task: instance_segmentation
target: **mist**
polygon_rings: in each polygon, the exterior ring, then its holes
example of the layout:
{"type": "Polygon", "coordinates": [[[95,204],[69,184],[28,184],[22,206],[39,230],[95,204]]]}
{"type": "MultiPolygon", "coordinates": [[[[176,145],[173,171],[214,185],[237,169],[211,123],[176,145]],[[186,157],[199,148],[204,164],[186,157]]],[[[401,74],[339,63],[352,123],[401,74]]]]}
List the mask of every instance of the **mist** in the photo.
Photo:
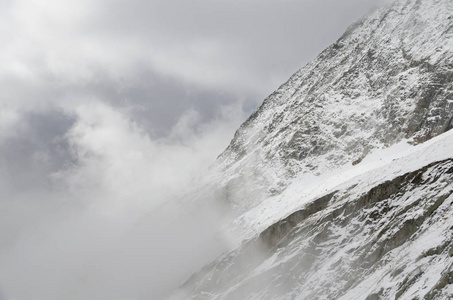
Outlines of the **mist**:
{"type": "Polygon", "coordinates": [[[159,298],[186,279],[191,273],[227,248],[229,239],[220,231],[222,225],[220,213],[207,199],[203,206],[193,207],[181,201],[168,201],[181,198],[194,176],[204,170],[228,142],[228,134],[243,119],[238,107],[225,107],[223,118],[201,126],[196,112],[188,112],[172,129],[169,137],[155,141],[123,114],[102,103],[91,104],[77,108],[69,118],[63,111],[52,112],[53,120],[48,115],[28,116],[28,123],[45,123],[21,130],[28,137],[25,141],[15,137],[5,140],[2,149],[6,151],[14,146],[14,153],[2,153],[12,158],[2,162],[2,202],[0,262],[1,266],[0,279],[5,299],[140,299],[159,298]],[[32,140],[33,131],[47,126],[56,122],[67,131],[59,132],[49,140],[32,140]],[[58,158],[58,148],[64,153],[60,163],[47,157],[58,158]],[[17,156],[30,158],[22,166],[17,156]],[[54,147],[45,148],[54,142],[54,147]]]}
{"type": "Polygon", "coordinates": [[[265,98],[293,73],[339,37],[346,27],[377,4],[374,0],[320,1],[193,1],[189,4],[183,1],[103,1],[7,0],[0,3],[0,36],[4,42],[0,47],[0,203],[0,299],[149,299],[164,298],[198,269],[234,245],[236,239],[222,230],[230,221],[226,210],[198,185],[203,173],[227,146],[237,129],[265,98]]]}

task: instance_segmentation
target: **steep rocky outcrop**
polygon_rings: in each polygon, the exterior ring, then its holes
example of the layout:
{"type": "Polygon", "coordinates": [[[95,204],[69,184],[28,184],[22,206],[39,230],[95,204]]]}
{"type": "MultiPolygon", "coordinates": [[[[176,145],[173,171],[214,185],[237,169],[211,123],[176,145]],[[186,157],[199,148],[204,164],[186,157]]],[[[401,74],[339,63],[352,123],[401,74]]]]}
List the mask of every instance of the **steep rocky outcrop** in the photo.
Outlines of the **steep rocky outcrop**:
{"type": "Polygon", "coordinates": [[[271,195],[282,192],[297,174],[309,172],[319,174],[346,164],[358,164],[371,150],[388,147],[406,138],[415,144],[423,142],[452,128],[453,104],[453,2],[449,0],[423,1],[411,0],[399,0],[392,4],[377,10],[351,26],[339,40],[324,51],[313,61],[293,75],[289,80],[265,100],[261,106],[239,129],[227,150],[220,156],[214,172],[222,172],[228,174],[223,181],[223,186],[230,191],[227,200],[247,209],[271,195]],[[250,190],[252,185],[255,191],[247,202],[240,196],[250,190]],[[241,187],[245,180],[248,184],[247,191],[241,187]]]}

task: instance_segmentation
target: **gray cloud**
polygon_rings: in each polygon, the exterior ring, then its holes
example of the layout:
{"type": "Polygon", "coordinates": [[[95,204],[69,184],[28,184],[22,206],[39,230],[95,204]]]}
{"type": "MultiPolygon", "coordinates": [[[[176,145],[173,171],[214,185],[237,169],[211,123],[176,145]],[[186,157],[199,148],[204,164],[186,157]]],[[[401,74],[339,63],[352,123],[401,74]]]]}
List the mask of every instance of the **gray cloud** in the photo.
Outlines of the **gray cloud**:
{"type": "MultiPolygon", "coordinates": [[[[64,88],[65,93],[72,92],[77,95],[96,85],[106,86],[114,92],[137,89],[132,95],[141,99],[151,94],[159,95],[161,102],[171,101],[175,90],[204,92],[208,90],[223,93],[232,101],[238,98],[252,98],[255,106],[293,72],[302,66],[338,37],[350,22],[360,16],[376,4],[376,0],[318,1],[311,0],[299,1],[209,1],[205,0],[191,1],[110,1],[106,2],[80,1],[76,6],[73,2],[41,0],[31,1],[17,0],[8,2],[2,16],[9,28],[3,34],[5,39],[13,42],[3,46],[5,77],[13,75],[33,86],[52,83],[51,89],[64,88]],[[146,95],[136,95],[141,92],[146,95]]],[[[161,111],[171,113],[174,102],[161,111]]],[[[151,104],[158,101],[151,97],[147,102],[151,104]]],[[[213,112],[208,110],[206,116],[213,112]]]]}
{"type": "Polygon", "coordinates": [[[75,121],[69,116],[57,111],[50,110],[41,113],[31,112],[26,113],[21,117],[22,126],[17,133],[2,140],[0,146],[0,155],[3,177],[8,179],[6,183],[10,183],[9,188],[16,193],[21,193],[25,186],[27,191],[34,191],[37,189],[48,188],[50,183],[48,175],[64,168],[69,164],[75,163],[72,156],[70,155],[69,146],[64,137],[75,121]]]}

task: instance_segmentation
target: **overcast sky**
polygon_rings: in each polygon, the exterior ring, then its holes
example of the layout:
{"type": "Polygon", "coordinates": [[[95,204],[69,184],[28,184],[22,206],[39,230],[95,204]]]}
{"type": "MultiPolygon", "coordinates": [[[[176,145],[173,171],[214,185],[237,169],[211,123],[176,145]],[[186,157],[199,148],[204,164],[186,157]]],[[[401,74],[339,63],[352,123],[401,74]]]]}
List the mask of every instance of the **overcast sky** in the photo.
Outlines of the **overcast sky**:
{"type": "MultiPolygon", "coordinates": [[[[0,5],[0,203],[0,299],[87,299],[95,297],[138,299],[156,293],[154,285],[163,285],[157,271],[163,268],[152,256],[138,262],[123,275],[118,270],[131,264],[114,262],[144,252],[151,253],[154,237],[147,244],[129,237],[121,254],[107,251],[111,246],[126,243],[119,234],[130,229],[148,211],[171,198],[188,183],[191,178],[210,164],[227,145],[236,129],[267,96],[295,72],[337,39],[349,25],[382,1],[376,0],[191,0],[106,0],[1,0],[0,5]],[[97,265],[96,272],[80,266],[92,266],[97,265]],[[136,278],[132,284],[125,279],[136,278]],[[95,279],[99,286],[90,284],[95,279]]],[[[176,244],[169,241],[160,251],[169,252],[176,244]]],[[[200,240],[196,240],[189,255],[199,251],[200,240]]],[[[152,236],[157,232],[140,230],[143,235],[152,236]]],[[[169,271],[168,278],[178,277],[169,271]]],[[[193,228],[206,227],[196,223],[193,228]]]]}

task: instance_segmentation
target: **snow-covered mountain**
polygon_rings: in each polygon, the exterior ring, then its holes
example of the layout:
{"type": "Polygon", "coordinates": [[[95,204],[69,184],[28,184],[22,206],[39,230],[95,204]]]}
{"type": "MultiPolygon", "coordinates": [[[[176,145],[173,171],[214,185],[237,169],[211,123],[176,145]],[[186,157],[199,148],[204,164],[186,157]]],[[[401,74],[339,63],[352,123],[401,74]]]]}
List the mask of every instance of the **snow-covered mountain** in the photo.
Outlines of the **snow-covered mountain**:
{"type": "Polygon", "coordinates": [[[243,241],[235,250],[222,256],[192,276],[178,292],[177,297],[188,299],[453,299],[453,131],[449,131],[453,126],[453,0],[397,0],[373,12],[348,28],[344,35],[268,97],[257,111],[240,127],[231,143],[203,179],[203,190],[210,190],[211,199],[230,209],[234,222],[226,229],[243,241]]]}

